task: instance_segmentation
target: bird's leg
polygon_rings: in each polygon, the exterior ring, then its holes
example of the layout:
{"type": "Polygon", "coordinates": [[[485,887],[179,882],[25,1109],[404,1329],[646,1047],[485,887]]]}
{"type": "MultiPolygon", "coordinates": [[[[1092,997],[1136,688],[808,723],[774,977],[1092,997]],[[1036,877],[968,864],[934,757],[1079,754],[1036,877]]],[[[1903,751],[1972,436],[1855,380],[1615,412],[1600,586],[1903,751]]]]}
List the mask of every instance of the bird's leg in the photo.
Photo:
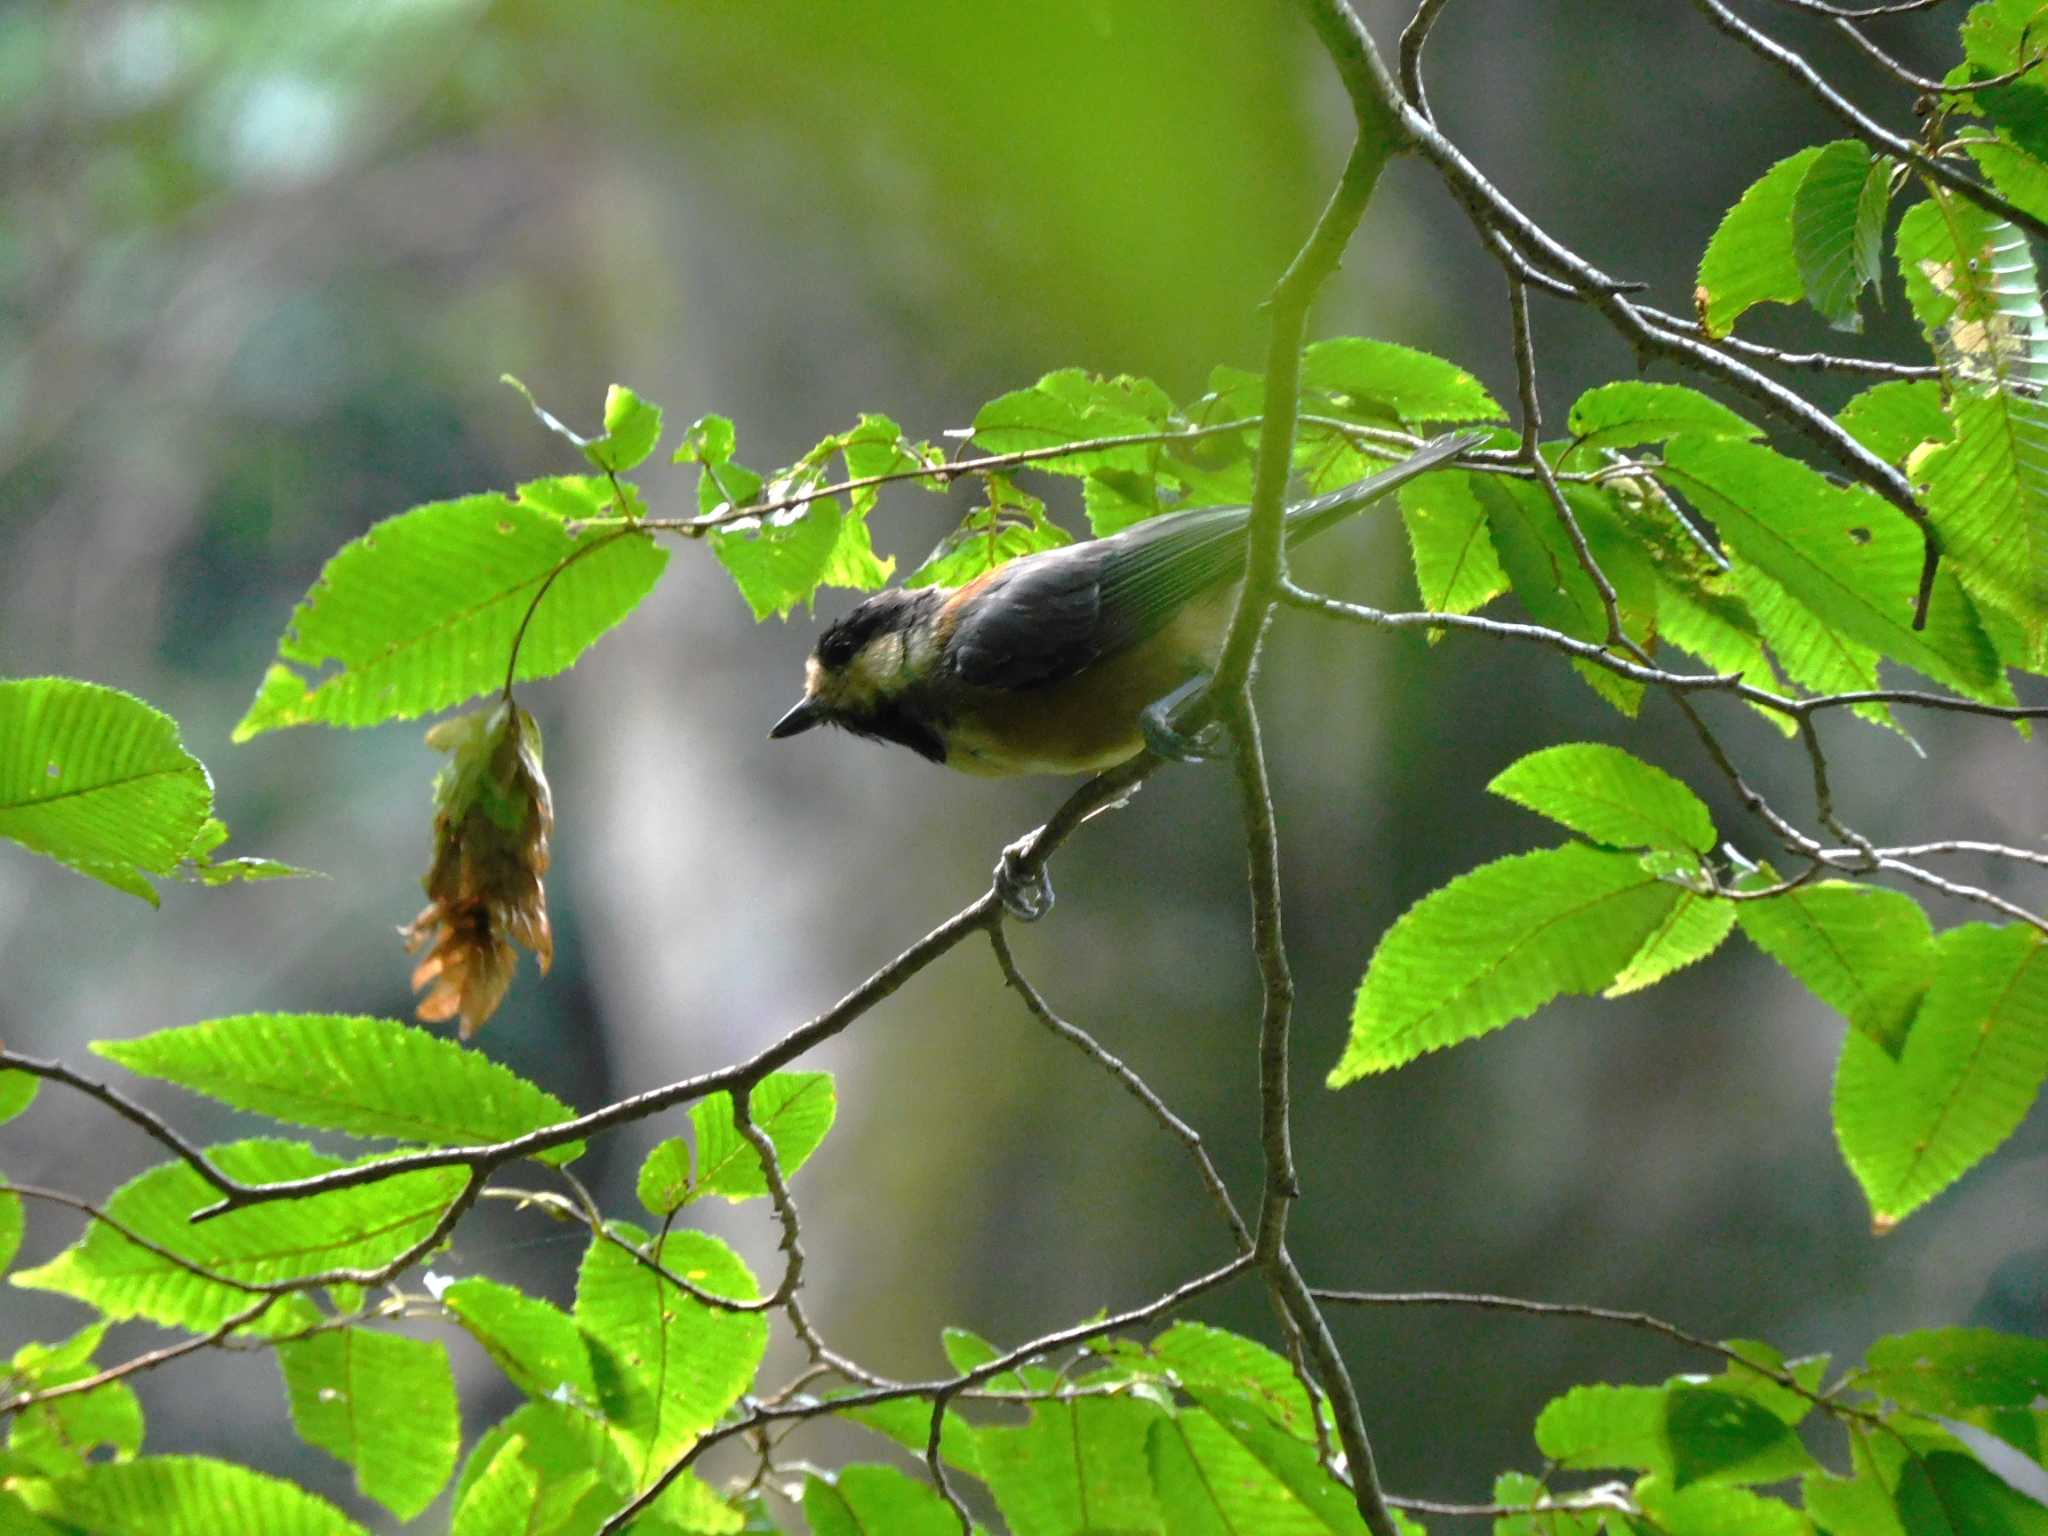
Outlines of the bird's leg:
{"type": "Polygon", "coordinates": [[[1007,846],[993,872],[994,889],[1007,912],[1022,922],[1035,922],[1051,912],[1055,899],[1050,879],[1042,868],[1027,873],[1022,860],[1036,833],[1032,833],[1007,846]]]}
{"type": "Polygon", "coordinates": [[[1216,755],[1223,742],[1223,730],[1219,723],[1213,722],[1192,733],[1184,733],[1173,727],[1172,716],[1181,706],[1201,692],[1212,681],[1209,673],[1203,671],[1143,709],[1139,719],[1140,732],[1148,748],[1158,757],[1196,764],[1216,755]]]}

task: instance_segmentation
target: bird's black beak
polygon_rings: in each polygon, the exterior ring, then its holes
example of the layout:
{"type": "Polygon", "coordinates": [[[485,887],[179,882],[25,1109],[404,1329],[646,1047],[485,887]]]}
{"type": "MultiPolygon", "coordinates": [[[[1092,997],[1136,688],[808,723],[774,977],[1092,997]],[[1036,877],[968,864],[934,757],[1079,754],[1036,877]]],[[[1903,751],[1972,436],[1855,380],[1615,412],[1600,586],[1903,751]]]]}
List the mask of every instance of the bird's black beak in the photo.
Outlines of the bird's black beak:
{"type": "Polygon", "coordinates": [[[781,739],[801,733],[821,723],[824,717],[811,698],[806,697],[776,722],[768,734],[770,739],[781,739]]]}

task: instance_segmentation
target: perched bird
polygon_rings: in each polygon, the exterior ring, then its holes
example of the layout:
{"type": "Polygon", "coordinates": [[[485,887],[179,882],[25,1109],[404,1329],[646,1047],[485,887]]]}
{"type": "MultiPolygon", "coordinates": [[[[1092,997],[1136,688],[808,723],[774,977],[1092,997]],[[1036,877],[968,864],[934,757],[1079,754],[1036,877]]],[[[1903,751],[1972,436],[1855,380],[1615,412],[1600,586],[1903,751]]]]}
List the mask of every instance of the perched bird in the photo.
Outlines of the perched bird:
{"type": "MultiPolygon", "coordinates": [[[[908,748],[931,760],[977,775],[1084,772],[1114,766],[1151,744],[1165,755],[1192,756],[1168,720],[1173,709],[1207,680],[1231,618],[1244,565],[1249,507],[1232,505],[1158,516],[1106,538],[1021,557],[957,589],[893,589],[874,594],[825,629],[807,663],[805,695],[768,733],[778,740],[826,723],[908,748]]],[[[1285,536],[1290,547],[1359,512],[1390,491],[1483,440],[1477,433],[1454,433],[1434,440],[1383,472],[1288,509],[1285,536]]]]}
{"type": "MultiPolygon", "coordinates": [[[[777,740],[825,723],[910,748],[928,759],[981,775],[1091,771],[1126,761],[1148,746],[1162,756],[1195,760],[1207,749],[1206,733],[1189,739],[1173,727],[1172,712],[1207,681],[1230,623],[1243,573],[1250,508],[1236,505],[1160,516],[1106,538],[1022,557],[956,589],[889,590],[871,596],[826,629],[806,664],[805,696],[768,733],[777,740]]],[[[1289,547],[1351,516],[1401,485],[1484,440],[1483,434],[1455,433],[1434,440],[1380,474],[1287,509],[1285,528],[1289,547]]],[[[1006,848],[994,872],[994,890],[1013,917],[1033,922],[1050,912],[1055,897],[1042,865],[1025,859],[1028,838],[1006,848]]]]}

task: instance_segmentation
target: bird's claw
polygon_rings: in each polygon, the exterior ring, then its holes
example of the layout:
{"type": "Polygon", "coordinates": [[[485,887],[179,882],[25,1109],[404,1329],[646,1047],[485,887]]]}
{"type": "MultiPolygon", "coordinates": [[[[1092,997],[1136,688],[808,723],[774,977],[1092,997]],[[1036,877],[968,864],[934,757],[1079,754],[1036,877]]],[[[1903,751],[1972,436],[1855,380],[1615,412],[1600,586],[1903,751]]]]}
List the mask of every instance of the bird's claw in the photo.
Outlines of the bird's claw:
{"type": "Polygon", "coordinates": [[[1030,840],[1026,838],[1007,846],[994,870],[994,889],[1005,910],[1021,922],[1036,922],[1052,910],[1055,898],[1051,883],[1043,868],[1028,871],[1022,860],[1030,840]]]}
{"type": "Polygon", "coordinates": [[[1159,758],[1188,763],[1200,763],[1219,755],[1224,745],[1224,732],[1220,723],[1212,722],[1193,732],[1182,732],[1172,724],[1171,716],[1186,702],[1206,687],[1209,678],[1202,676],[1191,680],[1142,710],[1139,719],[1140,733],[1148,749],[1159,758]]]}

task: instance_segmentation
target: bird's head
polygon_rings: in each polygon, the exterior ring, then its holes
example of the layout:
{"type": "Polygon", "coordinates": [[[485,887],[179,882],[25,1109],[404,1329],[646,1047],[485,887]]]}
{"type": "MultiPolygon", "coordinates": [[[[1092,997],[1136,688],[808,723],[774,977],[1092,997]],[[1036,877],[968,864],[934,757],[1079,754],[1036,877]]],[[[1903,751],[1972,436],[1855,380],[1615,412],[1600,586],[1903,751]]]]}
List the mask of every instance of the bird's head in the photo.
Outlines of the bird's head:
{"type": "Polygon", "coordinates": [[[769,734],[774,740],[797,734],[821,724],[835,725],[860,735],[904,745],[933,761],[945,761],[944,719],[935,706],[941,646],[936,623],[945,594],[935,589],[912,591],[893,589],[872,595],[824,630],[806,663],[804,698],[775,724],[769,734]]]}

